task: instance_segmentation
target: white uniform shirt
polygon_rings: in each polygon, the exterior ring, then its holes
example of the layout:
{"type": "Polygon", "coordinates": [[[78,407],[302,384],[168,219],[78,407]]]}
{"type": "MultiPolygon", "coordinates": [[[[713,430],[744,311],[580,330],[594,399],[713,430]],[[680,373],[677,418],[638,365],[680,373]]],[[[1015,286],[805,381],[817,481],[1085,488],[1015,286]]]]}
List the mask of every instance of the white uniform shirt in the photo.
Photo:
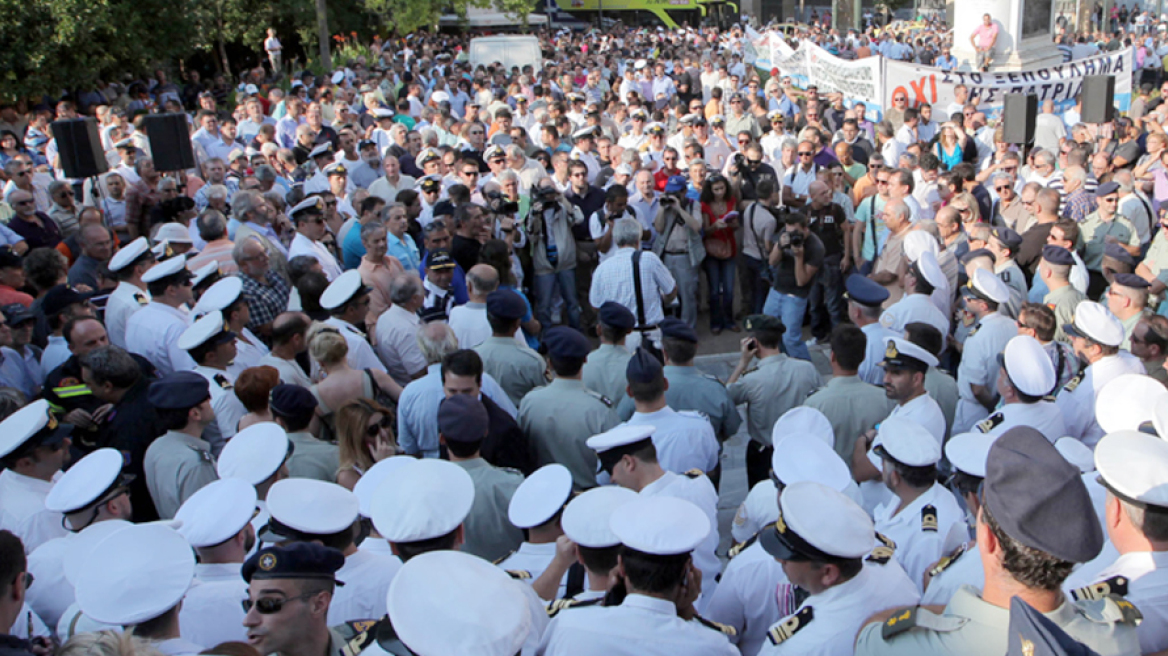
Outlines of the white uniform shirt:
{"type": "Polygon", "coordinates": [[[660,410],[649,413],[635,412],[625,424],[630,425],[649,425],[657,428],[652,438],[661,468],[681,475],[695,468],[707,473],[718,465],[719,444],[709,419],[697,411],[677,411],[667,406],[660,410]]]}
{"type": "MultiPolygon", "coordinates": [[[[550,564],[555,555],[556,546],[554,542],[550,543],[534,544],[524,541],[517,550],[505,558],[498,566],[504,570],[528,572],[531,578],[522,579],[525,583],[532,584],[541,576],[550,564]]],[[[567,573],[565,573],[556,595],[556,599],[563,599],[566,595],[567,573]]]]}
{"type": "Polygon", "coordinates": [[[886,337],[903,337],[903,332],[895,332],[886,327],[879,322],[875,322],[861,327],[867,339],[865,357],[858,371],[859,377],[866,382],[874,385],[883,386],[884,370],[881,364],[884,358],[886,337]]]}
{"type": "Polygon", "coordinates": [[[641,489],[640,494],[648,496],[661,495],[684,499],[695,504],[706,514],[711,524],[711,530],[705,539],[693,552],[693,562],[702,573],[702,596],[695,605],[699,614],[717,586],[717,576],[721,570],[721,563],[715,552],[719,543],[717,516],[718,494],[710,480],[704,475],[695,477],[685,476],[666,471],[662,477],[641,489]]]}
{"type": "Polygon", "coordinates": [[[337,587],[328,612],[328,625],[333,626],[350,621],[383,618],[387,612],[386,599],[389,586],[393,578],[401,567],[401,561],[396,557],[386,557],[366,551],[358,550],[345,558],[345,564],[336,574],[336,579],[346,584],[337,587]]]}
{"type": "Polygon", "coordinates": [[[978,546],[974,543],[969,547],[953,562],[941,572],[932,578],[921,599],[921,605],[946,605],[959,588],[965,585],[972,586],[980,592],[984,584],[984,571],[978,546]]]}
{"type": "Polygon", "coordinates": [[[1017,403],[1006,404],[974,427],[976,432],[999,436],[1011,428],[1020,425],[1029,426],[1037,430],[1052,443],[1067,435],[1062,413],[1055,402],[1041,400],[1033,404],[1017,403]]]}
{"type": "Polygon", "coordinates": [[[1115,377],[1129,373],[1145,374],[1146,370],[1142,362],[1125,351],[1120,351],[1116,355],[1104,357],[1086,368],[1077,384],[1072,380],[1057,395],[1056,404],[1062,412],[1066,428],[1066,435],[1080,440],[1092,448],[1103,437],[1103,432],[1096,419],[1095,412],[1095,400],[1100,390],[1115,377]]]}
{"type": "Polygon", "coordinates": [[[927,392],[902,405],[897,404],[889,414],[889,418],[896,417],[909,419],[919,424],[925,428],[937,439],[940,445],[944,442],[946,424],[943,412],[937,403],[927,392]]]}
{"type": "Polygon", "coordinates": [[[999,368],[997,355],[1003,351],[1009,340],[1018,335],[1015,321],[996,311],[981,318],[975,333],[971,334],[965,341],[962,360],[957,375],[958,390],[960,395],[952,428],[953,434],[969,431],[975,424],[988,416],[990,412],[975,399],[971,386],[977,384],[995,391],[999,368]]]}
{"type": "MultiPolygon", "coordinates": [[[[211,402],[222,438],[225,442],[236,434],[239,420],[248,412],[235,394],[233,387],[236,378],[224,370],[201,366],[197,366],[192,370],[206,379],[210,388],[211,402]]],[[[211,442],[217,453],[221,446],[211,442]]]]}
{"type": "Polygon", "coordinates": [[[767,642],[766,635],[769,627],[779,620],[791,608],[781,609],[777,598],[782,595],[785,601],[792,587],[780,564],[756,542],[730,560],[722,574],[720,581],[703,612],[703,617],[734,627],[739,634],[731,638],[742,655],[754,655],[767,642]]]}
{"type": "Polygon", "coordinates": [[[64,571],[64,562],[78,534],[69,532],[66,536],[47,541],[29,554],[27,564],[27,571],[35,577],[35,585],[28,588],[26,601],[35,613],[47,624],[55,627],[65,611],[76,600],[72,584],[66,579],[64,571]]]}
{"type": "MultiPolygon", "coordinates": [[[[0,472],[0,529],[12,532],[23,540],[26,553],[53,537],[60,537],[64,532],[63,528],[58,535],[39,538],[34,545],[25,539],[30,523],[35,523],[36,516],[45,512],[44,501],[55,482],[45,481],[20,474],[10,469],[0,472]]],[[[54,481],[60,477],[61,472],[56,473],[54,481]]],[[[61,514],[54,513],[59,521],[61,514]]]]}
{"type": "Polygon", "coordinates": [[[248,595],[248,585],[241,576],[242,563],[226,563],[222,564],[196,564],[195,579],[183,600],[183,604],[179,614],[180,632],[183,637],[198,644],[215,645],[230,641],[246,641],[247,631],[242,625],[245,614],[239,601],[248,595]]]}
{"type": "Polygon", "coordinates": [[[599,163],[595,155],[592,152],[586,153],[577,148],[573,148],[569,155],[569,159],[583,162],[587,168],[587,179],[589,184],[594,184],[597,177],[600,171],[599,163]]]}
{"type": "Polygon", "coordinates": [[[336,327],[345,338],[348,348],[347,361],[351,367],[359,371],[370,369],[385,372],[386,370],[384,365],[377,356],[367,339],[365,333],[347,322],[337,317],[330,317],[325,323],[336,327]]]}
{"type": "MultiPolygon", "coordinates": [[[[449,314],[448,324],[455,334],[460,349],[471,349],[481,344],[494,334],[487,318],[486,305],[482,303],[467,303],[453,308],[449,314]]],[[[528,346],[521,329],[516,331],[514,338],[522,346],[528,346]]]]}
{"type": "Polygon", "coordinates": [[[233,379],[237,378],[245,369],[260,366],[263,358],[269,354],[270,350],[246,326],[242,331],[242,337],[236,337],[237,354],[232,364],[228,366],[227,370],[231,375],[233,379]]]}
{"type": "Polygon", "coordinates": [[[342,274],[342,270],[335,258],[323,244],[311,240],[297,232],[289,248],[288,259],[301,255],[308,255],[320,262],[324,274],[330,283],[342,274]]]}
{"type": "Polygon", "coordinates": [[[1109,566],[1105,568],[1094,578],[1094,582],[1102,582],[1121,576],[1126,582],[1127,592],[1123,596],[1140,610],[1144,618],[1137,628],[1142,653],[1154,653],[1168,648],[1168,552],[1133,552],[1121,555],[1109,566]]]}
{"type": "MultiPolygon", "coordinates": [[[[881,324],[898,335],[903,334],[905,327],[908,323],[921,322],[934,326],[939,330],[943,337],[949,334],[950,323],[948,318],[938,307],[931,297],[924,294],[908,294],[888,308],[881,316],[880,320],[881,324]]],[[[879,348],[884,349],[883,342],[879,348]]]]}
{"type": "Polygon", "coordinates": [[[177,342],[182,333],[191,325],[191,317],[183,311],[158,302],[151,301],[148,305],[131,315],[127,323],[125,340],[129,351],[148,359],[158,370],[161,377],[179,371],[192,370],[195,366],[194,361],[186,351],[178,348],[177,342]]]}
{"type": "Polygon", "coordinates": [[[896,513],[897,508],[902,502],[896,497],[875,509],[874,516],[876,531],[895,542],[895,557],[904,568],[914,585],[919,589],[922,584],[922,577],[927,567],[941,558],[947,551],[947,542],[952,539],[954,547],[964,541],[968,535],[963,513],[952,493],[937,482],[930,489],[896,513]],[[935,526],[925,518],[926,506],[932,506],[935,526]]]}
{"type": "Polygon", "coordinates": [[[141,289],[126,281],[121,281],[110,295],[105,308],[105,322],[109,340],[113,344],[121,348],[126,349],[126,333],[128,320],[136,312],[150,302],[151,296],[149,292],[141,289]]]}

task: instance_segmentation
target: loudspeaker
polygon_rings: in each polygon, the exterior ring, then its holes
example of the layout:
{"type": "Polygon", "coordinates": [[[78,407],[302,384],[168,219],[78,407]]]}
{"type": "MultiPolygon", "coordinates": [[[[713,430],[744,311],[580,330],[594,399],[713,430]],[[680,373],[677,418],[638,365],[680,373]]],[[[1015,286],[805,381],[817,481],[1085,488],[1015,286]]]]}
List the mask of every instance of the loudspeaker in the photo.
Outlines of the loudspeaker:
{"type": "Polygon", "coordinates": [[[1081,103],[1081,121],[1085,123],[1094,124],[1111,122],[1115,114],[1114,107],[1115,77],[1107,75],[1084,76],[1080,93],[1081,103]]]}
{"type": "Polygon", "coordinates": [[[57,143],[61,166],[66,177],[76,179],[96,177],[108,171],[109,167],[101,144],[96,118],[81,118],[57,121],[51,124],[52,133],[57,143]]]}
{"type": "Polygon", "coordinates": [[[195,168],[195,163],[187,117],[182,113],[166,113],[146,116],[144,125],[149,141],[155,169],[161,172],[184,170],[195,168]]]}
{"type": "Polygon", "coordinates": [[[1003,111],[1004,142],[1012,144],[1028,144],[1033,142],[1037,112],[1037,96],[1033,94],[1006,93],[1003,111]]]}

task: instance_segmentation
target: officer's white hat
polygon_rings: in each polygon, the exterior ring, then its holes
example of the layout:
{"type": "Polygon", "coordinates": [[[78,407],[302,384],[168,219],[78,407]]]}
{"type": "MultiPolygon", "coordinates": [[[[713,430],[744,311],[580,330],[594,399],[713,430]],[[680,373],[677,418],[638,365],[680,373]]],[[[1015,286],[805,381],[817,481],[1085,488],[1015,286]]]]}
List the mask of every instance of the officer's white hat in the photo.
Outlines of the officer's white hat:
{"type": "Polygon", "coordinates": [[[205,280],[219,272],[219,266],[217,262],[209,262],[196,270],[192,279],[192,286],[197,286],[205,280]]]}
{"type": "Polygon", "coordinates": [[[403,455],[387,458],[380,461],[363,474],[354,486],[353,492],[358,497],[360,514],[365,517],[372,517],[372,506],[376,497],[376,493],[381,483],[385,481],[387,477],[400,468],[415,462],[415,458],[403,455]]]}
{"type": "Polygon", "coordinates": [[[93,523],[72,537],[67,544],[63,560],[63,570],[67,581],[75,587],[85,569],[89,555],[96,545],[115,532],[133,525],[128,521],[117,519],[112,519],[93,523]]]}
{"type": "Polygon", "coordinates": [[[441,159],[442,157],[441,153],[435,149],[430,147],[426,147],[415,157],[415,164],[420,168],[427,162],[433,160],[441,159]]]}
{"type": "Polygon", "coordinates": [[[789,435],[796,435],[806,438],[813,438],[824,443],[830,447],[834,447],[834,431],[830,422],[823,413],[816,409],[806,406],[800,406],[787,411],[776,421],[772,430],[772,444],[776,444],[789,435]]]}
{"type": "Polygon", "coordinates": [[[497,157],[506,157],[506,150],[501,146],[497,144],[492,144],[485,149],[483,156],[484,161],[489,161],[497,157]]]}
{"type": "Polygon", "coordinates": [[[931,367],[937,366],[939,361],[931,352],[903,338],[897,337],[884,337],[885,355],[880,364],[891,363],[896,366],[901,366],[905,365],[904,358],[910,358],[931,367]]]}
{"type": "Polygon", "coordinates": [[[237,432],[235,436],[226,443],[217,461],[217,471],[221,479],[229,478],[240,479],[252,486],[259,485],[277,473],[292,451],[292,445],[284,429],[274,422],[259,422],[237,432]]]}
{"type": "Polygon", "coordinates": [[[160,260],[167,256],[168,244],[167,240],[161,240],[151,247],[151,251],[154,255],[156,259],[160,260]]]}
{"type": "Polygon", "coordinates": [[[508,518],[515,527],[522,529],[535,527],[545,523],[564,507],[572,494],[572,475],[567,468],[559,464],[549,464],[534,472],[521,483],[514,493],[508,507],[508,518]]]}
{"type": "Polygon", "coordinates": [[[905,237],[903,241],[903,248],[905,255],[909,262],[917,262],[922,254],[926,252],[931,252],[935,258],[939,252],[939,246],[936,238],[929,233],[921,230],[911,230],[905,237]]]}
{"type": "Polygon", "coordinates": [[[656,431],[655,426],[645,425],[621,425],[602,433],[589,437],[585,444],[599,454],[612,449],[642,441],[651,437],[656,431]]]}
{"type": "Polygon", "coordinates": [[[38,444],[58,443],[68,436],[73,426],[61,422],[52,414],[49,403],[43,399],[31,402],[0,422],[0,458],[11,454],[31,440],[38,439],[38,444]]]}
{"type": "Polygon", "coordinates": [[[336,71],[331,78],[331,82],[334,84],[339,84],[345,79],[345,75],[343,71],[336,71]]]}
{"type": "Polygon", "coordinates": [[[310,153],[310,158],[315,158],[319,156],[326,155],[331,153],[331,143],[325,142],[314,147],[310,153]]]}
{"type": "Polygon", "coordinates": [[[790,434],[774,442],[774,451],[772,457],[772,470],[776,478],[785,485],[803,481],[814,481],[841,491],[847,490],[852,480],[848,467],[832,447],[818,440],[808,439],[805,435],[790,434]]]}
{"type": "Polygon", "coordinates": [[[776,109],[768,112],[766,116],[767,120],[773,121],[779,118],[785,118],[785,114],[780,110],[776,109]]]}
{"type": "Polygon", "coordinates": [[[1009,301],[1010,295],[1009,287],[999,278],[988,270],[979,268],[974,272],[966,286],[965,290],[981,298],[1000,304],[1009,301]]]}
{"type": "Polygon", "coordinates": [[[126,138],[119,141],[114,144],[115,148],[121,149],[122,148],[135,148],[134,142],[132,138],[126,138]]]}
{"type": "MultiPolygon", "coordinates": [[[[941,269],[936,257],[933,252],[924,251],[915,262],[920,271],[922,276],[928,284],[935,288],[943,288],[947,282],[947,278],[941,269]]],[[[932,236],[922,232],[932,240],[932,236]]],[[[915,230],[913,234],[917,234],[915,230]]]]}
{"type": "Polygon", "coordinates": [[[386,605],[397,636],[412,652],[424,656],[456,654],[474,654],[484,656],[513,656],[520,651],[532,628],[532,617],[527,599],[518,584],[499,568],[480,558],[456,551],[437,551],[423,554],[409,560],[394,577],[387,594],[386,605]]]}
{"type": "Polygon", "coordinates": [[[315,535],[327,535],[337,533],[350,527],[357,519],[359,512],[359,502],[352,492],[337,484],[311,479],[292,478],[279,481],[272,485],[266,499],[266,505],[272,519],[298,532],[315,535]]]}
{"type": "Polygon", "coordinates": [[[350,269],[339,276],[330,284],[321,295],[320,302],[321,307],[327,310],[333,310],[343,305],[365,290],[360,273],[355,269],[350,269]]]}
{"type": "Polygon", "coordinates": [[[794,557],[813,557],[823,555],[849,559],[862,558],[871,551],[875,538],[875,530],[872,521],[858,504],[839,491],[815,482],[805,481],[785,487],[779,498],[780,515],[777,521],[760,533],[760,542],[765,550],[773,556],[785,560],[794,557]]]}
{"type": "MultiPolygon", "coordinates": [[[[1019,335],[1010,339],[1002,353],[1002,362],[1010,381],[1021,392],[1028,395],[1041,397],[1050,393],[1054,387],[1057,380],[1053,364],[1039,341],[1029,335],[1019,335]]],[[[1168,397],[1168,391],[1161,386],[1159,387],[1168,397]]]]}
{"type": "Polygon", "coordinates": [[[935,465],[941,458],[941,446],[937,439],[929,431],[916,421],[899,417],[891,417],[884,420],[880,425],[873,450],[878,455],[885,454],[906,466],[921,467],[935,465]]]}
{"type": "Polygon", "coordinates": [[[156,243],[166,241],[166,242],[192,244],[193,242],[188,227],[176,222],[166,223],[159,227],[154,237],[156,243]]]}
{"type": "Polygon", "coordinates": [[[324,208],[324,202],[320,196],[310,196],[294,206],[292,208],[288,213],[289,216],[294,218],[301,212],[308,209],[314,208],[323,212],[324,208]]]}
{"type": "Polygon", "coordinates": [[[157,617],[179,604],[189,588],[195,572],[195,556],[186,540],[173,529],[159,524],[144,524],[125,527],[111,534],[95,546],[86,559],[86,565],[75,584],[76,600],[81,611],[98,622],[125,626],[134,625],[157,617]]]}
{"type": "Polygon", "coordinates": [[[586,127],[575,131],[572,135],[573,140],[577,140],[587,138],[593,138],[595,135],[595,131],[593,127],[586,127]]]}
{"type": "Polygon", "coordinates": [[[638,70],[643,69],[647,66],[648,62],[644,59],[639,59],[634,62],[634,68],[638,70]]]}
{"type": "Polygon", "coordinates": [[[371,518],[377,531],[389,542],[413,542],[443,536],[455,530],[466,518],[473,504],[475,493],[473,481],[464,469],[450,462],[436,459],[423,459],[402,467],[378,487],[371,509],[371,518]]]}
{"type": "Polygon", "coordinates": [[[1094,452],[1079,440],[1072,437],[1062,437],[1055,441],[1054,446],[1067,461],[1078,468],[1084,474],[1095,471],[1094,452]]]}
{"type": "Polygon", "coordinates": [[[633,171],[629,165],[625,163],[620,163],[614,170],[614,175],[632,175],[633,171]]]}
{"type": "Polygon", "coordinates": [[[1073,323],[1064,325],[1063,329],[1070,337],[1086,337],[1106,346],[1118,346],[1123,342],[1126,333],[1120,320],[1103,305],[1092,301],[1083,301],[1076,306],[1074,314],[1073,323]]]}
{"type": "Polygon", "coordinates": [[[450,100],[450,96],[447,92],[439,90],[431,93],[430,99],[435,103],[439,103],[450,100]]]}
{"type": "Polygon", "coordinates": [[[945,455],[955,469],[972,476],[985,478],[989,450],[995,440],[996,436],[975,432],[968,432],[952,436],[946,443],[944,449],[945,455]]]}
{"type": "Polygon", "coordinates": [[[218,310],[223,310],[235,303],[242,296],[242,280],[235,276],[229,276],[215,282],[201,296],[195,310],[196,315],[218,310]]]}
{"type": "Polygon", "coordinates": [[[166,277],[174,275],[185,269],[186,261],[186,255],[184,254],[159,262],[146,271],[142,276],[142,282],[147,283],[156,281],[166,277]]]}
{"type": "Polygon", "coordinates": [[[1106,383],[1098,393],[1095,400],[1095,413],[1097,421],[1105,433],[1109,433],[1124,430],[1140,430],[1144,423],[1153,422],[1156,409],[1168,404],[1168,390],[1158,381],[1146,375],[1136,374],[1126,374],[1116,377],[1106,383]]]}
{"type": "Polygon", "coordinates": [[[117,484],[122,480],[121,474],[125,461],[121,452],[111,448],[101,448],[87,455],[69,468],[53,486],[45,498],[44,505],[47,510],[67,514],[81,509],[99,500],[117,484]]]}
{"type": "Polygon", "coordinates": [[[1151,435],[1129,430],[1106,434],[1095,447],[1095,464],[1104,485],[1117,496],[1126,501],[1141,505],[1145,504],[1168,509],[1168,442],[1151,435]]]}
{"type": "Polygon", "coordinates": [[[676,555],[692,551],[708,536],[711,529],[710,521],[702,510],[691,502],[676,497],[660,496],[641,496],[614,510],[610,522],[610,528],[626,547],[652,555],[676,555]]]}
{"type": "Polygon", "coordinates": [[[235,536],[250,523],[255,514],[257,495],[254,485],[240,479],[224,478],[210,483],[199,489],[182,504],[175,516],[182,524],[178,531],[193,548],[209,547],[221,544],[235,536]]]}
{"type": "Polygon", "coordinates": [[[610,527],[611,516],[616,509],[639,497],[636,492],[614,485],[608,485],[587,490],[569,502],[562,515],[561,522],[565,535],[578,545],[588,548],[606,548],[619,545],[621,541],[610,527]]]}
{"type": "Polygon", "coordinates": [[[230,328],[225,324],[222,313],[218,310],[208,313],[197,320],[180,335],[176,343],[179,348],[185,350],[195,349],[226,333],[231,333],[230,328]]]}
{"type": "Polygon", "coordinates": [[[679,125],[692,125],[699,117],[695,114],[688,114],[681,116],[678,120],[679,125]]]}
{"type": "Polygon", "coordinates": [[[372,110],[372,114],[378,119],[383,119],[392,118],[394,115],[393,111],[385,108],[378,107],[372,110]]]}
{"type": "Polygon", "coordinates": [[[118,250],[111,258],[107,266],[112,273],[120,270],[125,267],[144,254],[149,250],[149,241],[144,237],[138,237],[118,250]]]}

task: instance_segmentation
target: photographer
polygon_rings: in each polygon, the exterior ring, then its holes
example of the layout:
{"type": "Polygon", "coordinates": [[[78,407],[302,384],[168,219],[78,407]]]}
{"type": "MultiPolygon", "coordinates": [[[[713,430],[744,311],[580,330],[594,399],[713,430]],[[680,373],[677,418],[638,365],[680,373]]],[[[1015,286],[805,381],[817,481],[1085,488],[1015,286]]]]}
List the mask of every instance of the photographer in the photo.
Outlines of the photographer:
{"type": "Polygon", "coordinates": [[[535,276],[533,288],[536,296],[536,317],[544,328],[551,327],[551,312],[554,289],[558,288],[566,307],[569,325],[578,329],[580,325],[580,308],[576,293],[576,242],[573,236],[573,227],[584,222],[584,218],[580,210],[568,201],[558,192],[552,179],[546,177],[541,179],[534,190],[535,196],[526,221],[526,231],[529,238],[532,259],[535,276]]]}
{"type": "Polygon", "coordinates": [[[727,170],[728,176],[732,186],[734,196],[742,201],[751,201],[759,199],[757,187],[762,180],[769,180],[777,184],[778,177],[774,169],[769,165],[764,163],[762,149],[757,143],[753,143],[742,153],[735,154],[732,158],[727,170]]]}
{"type": "Polygon", "coordinates": [[[504,191],[504,185],[517,185],[518,179],[514,172],[504,172],[497,181],[488,182],[484,186],[483,194],[486,205],[486,209],[490,216],[487,220],[487,224],[491,232],[491,238],[503,240],[513,249],[522,248],[526,245],[526,237],[516,218],[520,209],[520,203],[516,200],[509,197],[504,191]]]}
{"type": "Polygon", "coordinates": [[[653,250],[661,259],[676,281],[680,306],[680,318],[691,327],[696,327],[698,296],[700,276],[699,269],[705,257],[705,250],[702,242],[703,218],[699,204],[686,198],[688,184],[685,178],[679,175],[670,178],[666,185],[654,223],[655,228],[660,236],[654,243],[653,250]]]}
{"type": "Polygon", "coordinates": [[[629,206],[629,196],[627,188],[621,185],[616,185],[607,189],[605,193],[605,203],[603,207],[592,214],[589,220],[589,228],[598,250],[600,261],[604,261],[617,250],[612,236],[613,226],[617,220],[628,217],[636,219],[640,222],[635,209],[629,206]]]}
{"type": "Polygon", "coordinates": [[[784,229],[778,233],[769,256],[769,263],[772,269],[772,285],[762,313],[781,319],[784,326],[791,327],[783,334],[783,341],[787,355],[810,361],[810,353],[802,338],[803,319],[807,310],[809,294],[824,260],[825,249],[820,238],[810,231],[807,217],[800,213],[788,213],[783,216],[784,229]]]}

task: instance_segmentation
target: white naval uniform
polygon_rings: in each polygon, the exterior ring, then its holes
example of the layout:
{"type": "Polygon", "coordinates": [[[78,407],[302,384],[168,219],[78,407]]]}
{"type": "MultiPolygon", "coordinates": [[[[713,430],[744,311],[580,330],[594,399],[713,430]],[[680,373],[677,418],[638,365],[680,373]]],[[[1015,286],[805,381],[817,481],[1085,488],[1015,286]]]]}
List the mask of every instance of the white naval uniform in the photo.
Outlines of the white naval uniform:
{"type": "Polygon", "coordinates": [[[364,332],[338,317],[331,317],[324,322],[337,328],[345,338],[348,348],[347,361],[352,368],[358,371],[369,369],[386,372],[386,368],[376,354],[369,342],[364,332]]]}
{"type": "Polygon", "coordinates": [[[878,612],[892,608],[914,606],[919,602],[920,593],[901,567],[891,562],[884,564],[866,561],[859,574],[848,581],[808,597],[797,611],[786,619],[780,619],[773,628],[779,630],[770,634],[758,656],[798,655],[803,656],[848,656],[853,653],[855,636],[869,617],[878,612]],[[774,636],[779,632],[785,639],[774,636]]]}
{"type": "MultiPolygon", "coordinates": [[[[945,436],[946,424],[943,412],[937,402],[927,392],[902,405],[898,404],[894,406],[888,417],[897,417],[912,420],[926,429],[938,440],[938,444],[943,444],[945,436]]],[[[880,468],[879,463],[876,468],[880,468]]]]}
{"type": "MultiPolygon", "coordinates": [[[[52,482],[26,476],[10,469],[0,470],[0,529],[7,530],[24,540],[32,526],[44,524],[38,516],[46,512],[44,505],[45,499],[62,472],[56,472],[52,482]]],[[[62,527],[59,534],[37,537],[23,544],[27,554],[42,543],[50,539],[62,536],[65,532],[62,527]]],[[[61,514],[54,513],[59,521],[61,514]]]]}
{"type": "Polygon", "coordinates": [[[191,324],[192,320],[188,312],[152,301],[131,316],[127,322],[125,340],[129,351],[145,358],[155,366],[162,377],[179,371],[193,370],[196,365],[188,353],[177,346],[178,339],[191,324]]]}
{"type": "Polygon", "coordinates": [[[624,425],[650,425],[656,429],[652,437],[659,463],[663,469],[678,474],[683,474],[697,468],[703,472],[711,471],[718,465],[719,445],[712,426],[704,414],[696,411],[677,411],[667,406],[660,410],[649,413],[635,412],[624,425]]]}
{"type": "Polygon", "coordinates": [[[397,557],[386,557],[359,549],[346,557],[345,564],[336,574],[336,579],[346,584],[337,587],[328,612],[328,625],[333,626],[350,621],[373,620],[384,617],[387,611],[386,599],[390,583],[403,564],[397,557]]]}
{"type": "Polygon", "coordinates": [[[642,488],[639,494],[647,496],[661,495],[684,499],[697,505],[707,516],[710,521],[711,531],[694,551],[692,556],[694,564],[702,573],[702,594],[695,606],[699,614],[717,586],[717,577],[721,569],[721,563],[715,552],[719,543],[717,515],[718,494],[708,477],[704,475],[680,475],[666,470],[662,477],[642,488]]]}
{"type": "Polygon", "coordinates": [[[618,607],[589,606],[557,615],[547,627],[537,653],[543,656],[587,654],[643,656],[741,656],[722,632],[699,623],[680,619],[672,601],[630,593],[618,607]]]}
{"type": "Polygon", "coordinates": [[[784,615],[784,611],[780,609],[778,599],[780,592],[787,598],[787,591],[794,591],[780,564],[756,541],[731,559],[727,564],[720,581],[703,613],[704,618],[728,625],[736,629],[737,635],[730,638],[741,654],[754,656],[766,642],[767,630],[784,615]]]}
{"type": "Polygon", "coordinates": [[[233,380],[238,378],[244,370],[262,365],[261,360],[270,353],[268,347],[245,326],[242,330],[242,336],[238,336],[235,340],[237,351],[234,361],[227,367],[227,371],[233,380]]]}
{"type": "Polygon", "coordinates": [[[309,239],[298,231],[289,246],[288,260],[301,254],[311,256],[321,264],[324,274],[330,283],[342,274],[342,270],[332,253],[322,244],[309,239]]]}
{"type": "Polygon", "coordinates": [[[154,647],[165,656],[196,656],[206,648],[202,646],[189,641],[182,637],[160,641],[153,643],[154,647]]]}
{"type": "Polygon", "coordinates": [[[865,382],[879,386],[883,386],[884,370],[881,364],[884,358],[886,348],[885,337],[902,337],[903,333],[895,332],[884,326],[879,321],[861,327],[867,339],[865,357],[858,370],[859,377],[865,382]]]}
{"type": "Polygon", "coordinates": [[[998,437],[1014,426],[1028,426],[1037,430],[1052,443],[1067,435],[1062,412],[1054,401],[1041,400],[1032,404],[1022,403],[1013,403],[1004,405],[984,420],[975,425],[974,431],[998,437]]]}
{"type": "MultiPolygon", "coordinates": [[[[880,323],[884,326],[898,335],[902,335],[907,324],[915,322],[922,322],[936,327],[943,337],[950,334],[950,322],[947,316],[938,309],[931,296],[920,294],[908,294],[892,305],[881,315],[880,323]]],[[[883,341],[879,346],[883,349],[883,341]]]]}
{"type": "Polygon", "coordinates": [[[895,555],[918,590],[922,585],[923,575],[928,566],[937,561],[951,549],[967,539],[968,529],[964,521],[964,514],[952,492],[935,482],[933,486],[898,512],[895,512],[902,501],[897,497],[875,509],[874,516],[876,531],[895,542],[895,555]],[[932,521],[926,518],[932,508],[932,521]]]}
{"type": "Polygon", "coordinates": [[[70,533],[65,536],[48,541],[29,554],[27,562],[27,571],[35,577],[35,585],[27,589],[26,601],[35,613],[48,625],[55,627],[67,608],[75,599],[74,587],[65,577],[64,562],[78,533],[70,533]]]}
{"type": "Polygon", "coordinates": [[[1088,366],[1084,372],[1067,383],[1056,397],[1056,404],[1063,414],[1067,436],[1075,437],[1091,448],[1103,437],[1103,431],[1096,420],[1095,403],[1098,393],[1105,385],[1117,376],[1130,373],[1146,374],[1146,370],[1142,362],[1124,350],[1114,355],[1105,357],[1088,366]]]}
{"type": "MultiPolygon", "coordinates": [[[[1133,552],[1121,555],[1093,578],[1095,583],[1107,582],[1111,592],[1119,594],[1136,606],[1144,617],[1137,630],[1142,653],[1154,653],[1168,649],[1168,552],[1133,552]]],[[[1073,596],[1082,596],[1077,591],[1073,596]]]]}
{"type": "MultiPolygon", "coordinates": [[[[201,366],[194,367],[193,371],[204,377],[207,381],[210,389],[212,407],[216,416],[216,422],[223,442],[228,440],[236,434],[239,421],[248,412],[235,394],[233,387],[235,380],[233,376],[224,370],[201,366]]],[[[216,455],[222,448],[222,443],[216,445],[212,440],[208,439],[216,455]]]]}
{"type": "MultiPolygon", "coordinates": [[[[550,564],[555,555],[556,546],[554,542],[550,543],[534,544],[526,541],[521,543],[518,549],[498,564],[500,568],[509,571],[527,572],[531,577],[522,579],[526,583],[533,584],[544,572],[550,564]]],[[[565,573],[555,598],[560,599],[566,597],[567,573],[565,573]]]]}
{"type": "Polygon", "coordinates": [[[248,585],[243,579],[241,573],[242,563],[204,564],[196,564],[194,582],[186,594],[179,614],[180,634],[186,639],[199,644],[216,645],[231,641],[246,642],[247,631],[242,624],[245,614],[239,601],[248,596],[248,585]]]}
{"type": "Polygon", "coordinates": [[[152,297],[148,291],[141,289],[126,281],[120,281],[109,297],[105,309],[105,323],[109,340],[113,344],[121,348],[126,349],[126,334],[129,318],[136,312],[147,305],[152,297]]]}
{"type": "MultiPolygon", "coordinates": [[[[946,605],[960,587],[967,585],[973,587],[980,592],[983,588],[985,575],[979,549],[975,542],[968,546],[940,572],[932,578],[921,599],[921,605],[946,605]]],[[[955,552],[951,552],[945,557],[952,557],[955,552]]]]}
{"type": "Polygon", "coordinates": [[[63,614],[56,627],[56,634],[61,641],[66,641],[76,634],[108,630],[121,631],[123,627],[100,623],[83,614],[76,602],[72,602],[63,614]]]}
{"type": "Polygon", "coordinates": [[[599,163],[596,157],[593,153],[585,153],[578,148],[574,147],[569,154],[569,159],[583,162],[587,169],[587,179],[589,184],[595,184],[595,181],[600,171],[599,163]]]}
{"type": "Polygon", "coordinates": [[[956,434],[970,431],[975,424],[991,414],[974,397],[971,386],[975,384],[995,391],[999,367],[997,355],[1003,351],[1008,341],[1017,335],[1017,323],[997,311],[983,316],[969,336],[965,340],[962,359],[957,374],[959,397],[951,433],[956,434]]]}
{"type": "MultiPolygon", "coordinates": [[[[764,480],[755,484],[739,507],[731,526],[732,536],[735,541],[740,543],[748,540],[766,525],[775,522],[779,516],[778,495],[774,481],[764,480]]],[[[849,480],[847,488],[840,491],[862,507],[862,496],[856,482],[849,480]]]]}

